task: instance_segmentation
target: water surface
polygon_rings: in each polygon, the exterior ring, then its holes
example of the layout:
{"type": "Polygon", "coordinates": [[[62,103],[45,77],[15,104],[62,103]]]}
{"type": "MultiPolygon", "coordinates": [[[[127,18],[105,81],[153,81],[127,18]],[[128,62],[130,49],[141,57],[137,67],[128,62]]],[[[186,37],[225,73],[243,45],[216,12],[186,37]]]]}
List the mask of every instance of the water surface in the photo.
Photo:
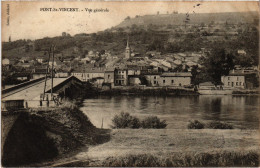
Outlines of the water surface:
{"type": "Polygon", "coordinates": [[[95,126],[100,128],[103,120],[103,128],[109,128],[112,124],[112,118],[121,112],[127,112],[135,116],[142,118],[148,116],[155,115],[162,119],[167,120],[167,129],[179,129],[186,128],[190,120],[198,120],[206,123],[215,120],[226,122],[232,124],[235,128],[250,129],[259,129],[259,108],[258,104],[259,100],[259,96],[250,96],[214,95],[201,95],[199,96],[191,96],[159,97],[149,96],[151,97],[143,96],[100,96],[96,98],[86,99],[84,101],[84,105],[81,110],[87,115],[95,126]]]}

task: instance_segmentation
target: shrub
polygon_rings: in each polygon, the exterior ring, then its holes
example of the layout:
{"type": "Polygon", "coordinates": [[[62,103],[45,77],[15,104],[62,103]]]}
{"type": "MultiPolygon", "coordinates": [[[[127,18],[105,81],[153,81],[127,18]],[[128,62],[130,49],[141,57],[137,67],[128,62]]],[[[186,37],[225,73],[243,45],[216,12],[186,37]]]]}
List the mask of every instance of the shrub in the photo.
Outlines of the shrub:
{"type": "Polygon", "coordinates": [[[132,116],[128,113],[121,112],[120,115],[115,115],[113,119],[112,120],[113,125],[112,128],[140,128],[140,123],[139,119],[133,116],[132,116]]]}
{"type": "Polygon", "coordinates": [[[141,122],[141,127],[144,128],[155,128],[159,129],[161,128],[165,128],[167,125],[165,120],[161,121],[160,120],[158,117],[154,116],[150,116],[146,118],[141,122]]]}
{"type": "Polygon", "coordinates": [[[219,121],[212,121],[214,122],[210,122],[207,127],[211,129],[233,129],[233,126],[227,123],[223,123],[219,121]]]}
{"type": "Polygon", "coordinates": [[[160,120],[158,117],[154,116],[150,116],[146,118],[140,122],[140,120],[136,117],[132,116],[128,113],[121,112],[120,115],[115,115],[113,119],[112,120],[112,124],[113,122],[112,128],[148,128],[155,128],[159,129],[161,128],[165,128],[167,125],[165,120],[161,121],[160,120]]]}
{"type": "Polygon", "coordinates": [[[190,123],[188,125],[188,129],[203,129],[205,126],[205,124],[198,121],[199,120],[195,120],[192,122],[193,121],[189,121],[190,123]]]}

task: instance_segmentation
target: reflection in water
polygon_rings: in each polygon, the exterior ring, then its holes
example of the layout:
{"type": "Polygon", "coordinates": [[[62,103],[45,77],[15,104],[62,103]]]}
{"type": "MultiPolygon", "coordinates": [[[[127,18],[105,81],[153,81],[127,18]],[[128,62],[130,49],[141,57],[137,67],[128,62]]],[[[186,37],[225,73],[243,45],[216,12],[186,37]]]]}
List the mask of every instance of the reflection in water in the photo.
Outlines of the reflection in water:
{"type": "Polygon", "coordinates": [[[173,129],[186,128],[189,120],[194,120],[196,119],[206,123],[213,120],[218,120],[227,122],[232,124],[237,128],[257,129],[259,124],[258,115],[259,108],[258,106],[259,96],[219,96],[202,95],[198,96],[155,97],[120,96],[106,97],[103,96],[95,99],[86,99],[84,102],[84,107],[82,107],[82,111],[87,115],[96,127],[101,127],[103,117],[103,122],[104,128],[109,128],[112,123],[111,121],[114,115],[125,111],[141,118],[151,115],[155,115],[162,119],[166,120],[168,124],[167,129],[173,129]]]}

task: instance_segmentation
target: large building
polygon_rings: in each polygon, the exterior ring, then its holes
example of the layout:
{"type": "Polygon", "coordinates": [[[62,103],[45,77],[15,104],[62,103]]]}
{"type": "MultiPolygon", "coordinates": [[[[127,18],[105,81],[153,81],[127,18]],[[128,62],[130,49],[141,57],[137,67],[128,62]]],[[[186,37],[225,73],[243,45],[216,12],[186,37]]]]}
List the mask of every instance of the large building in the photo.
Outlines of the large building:
{"type": "Polygon", "coordinates": [[[251,89],[257,87],[258,87],[259,83],[258,79],[258,75],[257,72],[251,71],[247,72],[246,70],[231,70],[227,76],[221,76],[221,82],[222,82],[224,87],[233,88],[237,88],[246,89],[244,88],[251,89]]]}
{"type": "Polygon", "coordinates": [[[114,74],[115,80],[115,86],[124,86],[128,85],[128,70],[125,68],[116,68],[114,72],[115,76],[114,74]]]}
{"type": "Polygon", "coordinates": [[[76,77],[77,78],[82,81],[88,81],[92,79],[103,78],[104,80],[104,69],[100,68],[85,68],[87,69],[72,72],[71,75],[76,77]]]}
{"type": "Polygon", "coordinates": [[[160,75],[159,86],[189,86],[191,84],[191,80],[192,74],[189,72],[165,72],[167,73],[162,73],[162,75],[160,75]]]}
{"type": "Polygon", "coordinates": [[[146,81],[147,79],[148,86],[172,86],[176,87],[183,86],[187,86],[191,85],[191,78],[192,74],[189,72],[177,72],[179,73],[173,72],[167,72],[160,74],[161,73],[157,73],[147,74],[145,75],[146,81]]]}

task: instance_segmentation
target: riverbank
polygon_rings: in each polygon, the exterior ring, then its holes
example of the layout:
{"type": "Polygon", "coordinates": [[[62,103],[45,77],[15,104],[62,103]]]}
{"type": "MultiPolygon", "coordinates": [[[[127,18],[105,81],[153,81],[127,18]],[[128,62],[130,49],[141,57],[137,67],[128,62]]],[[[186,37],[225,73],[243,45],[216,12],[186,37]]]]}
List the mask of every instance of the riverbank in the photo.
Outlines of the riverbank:
{"type": "Polygon", "coordinates": [[[183,89],[177,88],[177,89],[165,87],[163,88],[153,88],[151,87],[143,89],[142,88],[126,87],[118,87],[120,88],[115,88],[108,90],[99,90],[96,92],[100,95],[112,95],[110,96],[117,95],[134,95],[153,96],[161,96],[186,95],[198,95],[200,94],[191,89],[183,89]]]}
{"type": "MultiPolygon", "coordinates": [[[[209,156],[208,160],[211,160],[211,157],[218,157],[218,166],[257,166],[259,163],[258,158],[260,149],[259,148],[259,134],[258,130],[211,130],[207,129],[203,130],[173,129],[114,129],[111,133],[111,138],[109,142],[96,146],[89,147],[87,151],[82,151],[73,157],[65,163],[55,163],[59,166],[130,166],[159,166],[158,162],[154,163],[155,160],[161,161],[162,166],[167,166],[167,158],[170,162],[170,166],[192,166],[188,162],[178,165],[178,160],[182,160],[184,158],[189,158],[194,161],[196,167],[195,161],[200,160],[202,156],[209,156]],[[153,159],[148,162],[148,158],[153,159]],[[240,162],[244,159],[243,163],[240,162]],[[239,158],[241,160],[235,160],[239,158]]],[[[199,166],[206,166],[207,160],[204,160],[205,165],[196,165],[199,166]]]]}
{"type": "Polygon", "coordinates": [[[96,95],[108,95],[112,96],[117,95],[134,95],[153,96],[171,96],[190,95],[204,95],[202,94],[211,95],[259,95],[259,90],[233,90],[229,90],[229,92],[214,90],[209,90],[204,93],[197,91],[192,88],[176,87],[157,87],[137,86],[119,86],[109,89],[105,89],[95,88],[96,95]]]}
{"type": "Polygon", "coordinates": [[[68,102],[64,102],[62,106],[55,108],[45,108],[29,109],[29,111],[20,113],[9,132],[4,143],[2,161],[3,166],[41,166],[45,164],[45,162],[53,162],[62,158],[69,156],[74,152],[82,148],[87,148],[91,145],[95,145],[109,141],[110,137],[110,130],[98,129],[90,122],[87,116],[82,113],[74,103],[68,102]]]}

